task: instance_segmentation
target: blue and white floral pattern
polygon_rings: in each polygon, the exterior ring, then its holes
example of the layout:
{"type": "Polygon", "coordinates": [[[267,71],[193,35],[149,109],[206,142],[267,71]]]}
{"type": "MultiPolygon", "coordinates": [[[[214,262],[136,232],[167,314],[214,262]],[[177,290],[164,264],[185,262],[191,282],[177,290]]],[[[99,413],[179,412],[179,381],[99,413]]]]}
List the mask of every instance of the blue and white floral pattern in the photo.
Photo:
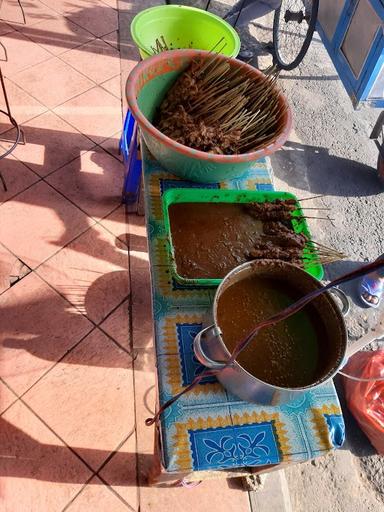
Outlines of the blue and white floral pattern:
{"type": "Polygon", "coordinates": [[[203,470],[233,467],[255,466],[280,463],[281,458],[276,440],[273,426],[273,422],[264,422],[259,424],[236,426],[231,426],[220,428],[210,428],[202,430],[198,430],[188,431],[192,450],[193,466],[193,470],[203,470]]]}

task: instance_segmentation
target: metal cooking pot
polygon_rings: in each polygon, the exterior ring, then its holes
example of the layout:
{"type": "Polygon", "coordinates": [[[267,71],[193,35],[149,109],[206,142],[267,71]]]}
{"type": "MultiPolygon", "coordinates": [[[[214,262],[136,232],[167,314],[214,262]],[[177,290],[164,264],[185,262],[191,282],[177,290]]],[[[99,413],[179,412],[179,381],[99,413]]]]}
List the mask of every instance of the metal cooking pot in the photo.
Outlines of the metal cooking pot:
{"type": "Polygon", "coordinates": [[[348,337],[342,313],[328,291],[314,299],[312,303],[325,326],[324,340],[328,340],[327,346],[320,347],[324,361],[322,374],[316,381],[304,387],[290,388],[285,388],[266,383],[248,372],[236,361],[227,366],[226,362],[231,357],[223,338],[217,316],[217,310],[220,297],[229,286],[252,275],[277,279],[289,287],[294,288],[304,295],[316,289],[321,288],[321,283],[303,270],[291,264],[283,262],[270,260],[258,260],[240,265],[230,272],[224,279],[216,291],[213,306],[213,324],[201,331],[194,339],[194,351],[197,358],[203,365],[211,369],[219,370],[217,378],[227,390],[244,400],[265,405],[275,405],[289,402],[305,392],[331,379],[342,366],[345,358],[348,337]]]}

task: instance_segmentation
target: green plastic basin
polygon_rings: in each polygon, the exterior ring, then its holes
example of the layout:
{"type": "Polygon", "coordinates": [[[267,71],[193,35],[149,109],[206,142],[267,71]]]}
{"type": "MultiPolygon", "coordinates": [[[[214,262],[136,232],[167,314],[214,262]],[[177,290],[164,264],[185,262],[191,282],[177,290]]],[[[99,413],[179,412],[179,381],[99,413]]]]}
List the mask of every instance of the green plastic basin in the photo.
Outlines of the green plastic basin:
{"type": "Polygon", "coordinates": [[[172,238],[172,232],[169,214],[169,209],[171,205],[181,203],[238,203],[242,204],[251,203],[262,203],[275,201],[277,199],[284,200],[291,199],[295,199],[297,209],[292,214],[292,226],[295,233],[302,233],[307,236],[308,241],[303,251],[303,264],[304,270],[316,278],[320,280],[324,277],[324,270],[316,251],[305,217],[300,204],[295,195],[287,192],[280,191],[232,190],[184,188],[174,188],[166,191],[162,197],[162,205],[165,227],[167,235],[167,246],[171,263],[171,268],[174,278],[183,285],[196,286],[218,286],[221,282],[223,278],[187,278],[179,275],[176,263],[175,254],[172,238]]]}
{"type": "MultiPolygon", "coordinates": [[[[206,51],[190,50],[175,50],[160,53],[142,61],[132,70],[126,85],[127,100],[130,111],[136,120],[148,149],[164,168],[184,179],[205,183],[213,183],[241,177],[248,170],[261,158],[273,153],[283,145],[287,139],[290,131],[292,122],[291,113],[284,96],[281,92],[277,91],[281,108],[285,113],[281,121],[281,133],[270,143],[264,147],[252,152],[237,155],[221,155],[208,153],[187,147],[173,140],[162,133],[152,124],[158,108],[166,94],[177,78],[188,66],[192,60],[198,57],[203,58],[210,58],[211,54],[206,51]]],[[[243,68],[249,77],[259,80],[265,78],[262,72],[238,60],[230,59],[223,55],[218,55],[218,59],[228,61],[234,68],[243,68]]]]}
{"type": "Polygon", "coordinates": [[[210,51],[217,45],[218,52],[225,42],[226,46],[220,51],[225,55],[236,58],[240,49],[240,39],[233,27],[219,17],[203,10],[191,7],[178,5],[164,5],[150,8],[142,11],[135,16],[131,24],[131,34],[134,41],[139,50],[141,57],[144,59],[158,52],[157,40],[162,41],[162,36],[169,50],[190,48],[210,51]],[[216,44],[223,38],[222,44],[216,44]]]}

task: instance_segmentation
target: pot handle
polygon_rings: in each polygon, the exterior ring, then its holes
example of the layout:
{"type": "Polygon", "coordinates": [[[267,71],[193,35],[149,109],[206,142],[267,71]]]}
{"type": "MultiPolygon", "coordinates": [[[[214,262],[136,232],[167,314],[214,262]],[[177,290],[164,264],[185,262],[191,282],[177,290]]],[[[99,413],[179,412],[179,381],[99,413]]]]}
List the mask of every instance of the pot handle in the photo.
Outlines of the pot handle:
{"type": "Polygon", "coordinates": [[[202,337],[206,335],[210,330],[215,331],[216,329],[215,325],[213,324],[200,331],[195,337],[193,342],[193,346],[195,355],[199,362],[205,366],[210,369],[217,370],[221,370],[226,366],[226,362],[221,362],[215,361],[211,359],[207,356],[203,350],[202,345],[202,337]]]}
{"type": "Polygon", "coordinates": [[[347,316],[350,310],[350,302],[348,296],[341,289],[337,288],[330,288],[332,289],[328,290],[330,294],[336,296],[340,301],[342,305],[340,309],[343,316],[347,316]]]}

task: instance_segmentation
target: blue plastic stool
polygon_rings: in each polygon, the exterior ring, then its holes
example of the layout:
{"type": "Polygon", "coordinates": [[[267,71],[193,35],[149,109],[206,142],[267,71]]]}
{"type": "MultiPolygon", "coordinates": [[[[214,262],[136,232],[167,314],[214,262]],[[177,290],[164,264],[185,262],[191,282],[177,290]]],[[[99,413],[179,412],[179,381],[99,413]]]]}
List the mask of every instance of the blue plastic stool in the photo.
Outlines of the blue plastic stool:
{"type": "Polygon", "coordinates": [[[132,204],[137,202],[141,180],[142,166],[140,151],[138,147],[137,128],[137,124],[130,111],[128,110],[125,119],[119,147],[121,154],[122,154],[125,167],[125,176],[122,197],[123,202],[127,204],[132,204]]]}

